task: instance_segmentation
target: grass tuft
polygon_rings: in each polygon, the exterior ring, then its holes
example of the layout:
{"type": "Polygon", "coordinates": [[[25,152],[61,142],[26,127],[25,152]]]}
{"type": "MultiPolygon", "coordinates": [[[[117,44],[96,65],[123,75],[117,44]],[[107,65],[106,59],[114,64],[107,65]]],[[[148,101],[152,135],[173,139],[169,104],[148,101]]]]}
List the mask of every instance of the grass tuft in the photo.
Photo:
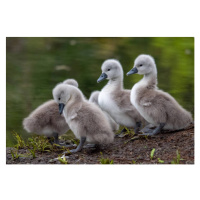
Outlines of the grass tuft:
{"type": "Polygon", "coordinates": [[[13,159],[14,160],[20,157],[28,156],[32,155],[33,158],[36,158],[36,153],[39,152],[48,152],[65,150],[65,147],[61,146],[57,144],[54,144],[52,145],[47,138],[48,137],[35,135],[31,137],[25,142],[23,139],[17,132],[13,131],[13,136],[17,142],[18,143],[14,146],[14,150],[10,152],[12,153],[11,154],[13,159]],[[23,148],[26,149],[30,152],[27,153],[27,155],[18,154],[18,150],[23,148]]]}
{"type": "Polygon", "coordinates": [[[35,150],[33,151],[44,152],[51,152],[53,150],[53,146],[49,143],[48,139],[44,136],[33,136],[32,138],[28,138],[28,142],[27,145],[29,148],[35,150]]]}
{"type": "Polygon", "coordinates": [[[172,159],[174,160],[171,161],[171,164],[180,164],[180,160],[185,160],[183,159],[182,159],[180,155],[179,150],[176,150],[176,153],[177,157],[172,159]]]}
{"type": "Polygon", "coordinates": [[[14,147],[18,149],[24,148],[26,146],[25,142],[21,136],[16,132],[13,130],[12,133],[14,137],[17,142],[17,143],[14,147]]]}
{"type": "Polygon", "coordinates": [[[155,151],[155,148],[153,148],[150,154],[151,161],[153,159],[155,151]]]}
{"type": "Polygon", "coordinates": [[[104,158],[103,155],[102,151],[101,153],[100,151],[101,156],[100,160],[100,164],[114,164],[114,161],[112,160],[107,159],[109,158],[104,158]]]}
{"type": "Polygon", "coordinates": [[[15,160],[19,158],[19,157],[23,157],[26,155],[20,154],[18,154],[18,149],[15,148],[14,150],[11,150],[12,159],[15,160]]]}
{"type": "Polygon", "coordinates": [[[62,164],[68,164],[68,161],[67,161],[65,156],[61,157],[58,157],[58,161],[62,164]]]}
{"type": "Polygon", "coordinates": [[[159,158],[158,157],[158,162],[163,164],[165,162],[159,158]]]}

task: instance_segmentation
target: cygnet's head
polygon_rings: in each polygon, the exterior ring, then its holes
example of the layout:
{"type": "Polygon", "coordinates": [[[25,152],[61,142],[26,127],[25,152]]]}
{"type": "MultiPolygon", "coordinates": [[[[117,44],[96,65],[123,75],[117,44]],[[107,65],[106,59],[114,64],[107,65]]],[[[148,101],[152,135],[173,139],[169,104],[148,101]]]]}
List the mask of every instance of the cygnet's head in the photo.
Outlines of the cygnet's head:
{"type": "Polygon", "coordinates": [[[68,84],[74,86],[78,88],[78,86],[79,86],[77,81],[74,79],[65,79],[67,80],[63,81],[64,84],[68,84]]]}
{"type": "Polygon", "coordinates": [[[98,101],[99,93],[101,92],[97,91],[93,91],[95,92],[92,92],[90,96],[89,101],[90,102],[94,103],[98,105],[98,101]]]}
{"type": "Polygon", "coordinates": [[[101,67],[102,73],[98,80],[97,81],[98,83],[104,80],[104,79],[113,80],[117,79],[118,77],[122,77],[123,79],[123,72],[122,67],[119,61],[118,61],[114,59],[109,59],[105,61],[104,62],[101,67]]]}
{"type": "Polygon", "coordinates": [[[156,74],[157,72],[156,65],[154,60],[152,56],[148,55],[140,54],[142,55],[140,55],[136,58],[134,62],[134,66],[127,74],[127,76],[133,74],[138,73],[136,74],[145,75],[152,73],[156,74]]]}
{"type": "Polygon", "coordinates": [[[79,95],[79,92],[77,88],[73,86],[66,84],[61,83],[61,84],[56,85],[56,86],[53,90],[53,92],[52,90],[54,100],[58,103],[59,107],[59,111],[61,115],[65,106],[68,102],[73,96],[79,95]]]}

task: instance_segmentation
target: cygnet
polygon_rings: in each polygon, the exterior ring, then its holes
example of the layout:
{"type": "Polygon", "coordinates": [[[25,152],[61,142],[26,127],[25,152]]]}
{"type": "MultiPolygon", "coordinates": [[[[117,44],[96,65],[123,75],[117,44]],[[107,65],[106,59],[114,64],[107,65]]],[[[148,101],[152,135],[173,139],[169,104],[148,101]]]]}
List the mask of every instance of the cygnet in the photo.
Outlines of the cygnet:
{"type": "MultiPolygon", "coordinates": [[[[109,59],[105,61],[104,62],[101,67],[102,73],[101,75],[97,81],[98,83],[104,80],[104,79],[108,79],[109,80],[107,84],[101,91],[98,98],[98,103],[102,110],[106,111],[113,118],[117,124],[124,126],[128,128],[134,128],[135,133],[138,133],[140,127],[143,120],[142,116],[139,113],[133,105],[131,104],[130,99],[130,94],[131,90],[125,90],[123,86],[123,70],[121,65],[120,62],[114,59],[109,59]]],[[[124,129],[121,131],[123,132],[126,130],[124,129]]]]}
{"type": "Polygon", "coordinates": [[[84,97],[81,91],[76,87],[64,84],[58,84],[53,90],[53,96],[59,107],[60,114],[63,113],[67,123],[72,131],[76,137],[80,142],[77,148],[70,150],[71,154],[82,150],[84,143],[86,142],[94,144],[105,144],[112,143],[114,139],[114,133],[113,133],[110,125],[102,111],[99,107],[94,104],[87,101],[84,97]]]}
{"type": "Polygon", "coordinates": [[[154,59],[149,55],[145,55],[143,54],[138,56],[135,60],[133,69],[131,69],[126,75],[137,74],[144,75],[142,79],[137,83],[133,87],[131,91],[131,102],[136,108],[143,117],[148,122],[157,127],[154,129],[147,129],[142,135],[155,135],[159,133],[162,129],[167,130],[176,130],[183,129],[189,126],[193,121],[191,113],[182,108],[178,103],[172,96],[167,93],[162,91],[157,88],[157,70],[156,65],[154,59]]]}
{"type": "MultiPolygon", "coordinates": [[[[64,116],[59,114],[59,112],[57,104],[54,100],[49,100],[41,105],[32,112],[28,117],[23,120],[23,126],[26,131],[30,133],[35,133],[39,135],[43,135],[48,137],[49,139],[54,136],[54,142],[59,145],[58,137],[61,135],[66,133],[69,129],[69,127],[65,120],[64,116]]],[[[70,84],[78,88],[78,84],[76,80],[72,79],[68,79],[63,82],[63,83],[68,84],[70,84]]],[[[67,145],[63,145],[61,146],[65,146],[67,145]]]]}

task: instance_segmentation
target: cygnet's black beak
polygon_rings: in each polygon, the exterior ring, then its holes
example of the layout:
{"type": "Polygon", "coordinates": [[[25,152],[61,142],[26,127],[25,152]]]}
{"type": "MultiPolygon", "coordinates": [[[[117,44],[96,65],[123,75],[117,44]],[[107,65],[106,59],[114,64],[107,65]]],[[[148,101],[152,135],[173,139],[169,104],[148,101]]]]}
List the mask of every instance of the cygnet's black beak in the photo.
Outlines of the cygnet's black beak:
{"type": "Polygon", "coordinates": [[[136,67],[133,68],[126,74],[127,76],[133,74],[138,73],[138,71],[136,67]]]}
{"type": "Polygon", "coordinates": [[[63,112],[63,110],[65,106],[65,104],[61,103],[59,103],[59,110],[60,116],[63,112]]]}
{"type": "Polygon", "coordinates": [[[107,74],[103,73],[102,73],[98,79],[97,82],[98,83],[102,81],[107,78],[107,74]]]}

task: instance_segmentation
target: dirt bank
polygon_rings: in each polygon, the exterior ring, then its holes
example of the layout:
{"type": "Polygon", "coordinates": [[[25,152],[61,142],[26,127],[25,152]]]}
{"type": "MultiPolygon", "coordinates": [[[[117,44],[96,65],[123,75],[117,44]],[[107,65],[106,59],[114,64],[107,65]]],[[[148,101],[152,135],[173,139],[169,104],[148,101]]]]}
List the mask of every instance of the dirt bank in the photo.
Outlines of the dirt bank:
{"type": "MultiPolygon", "coordinates": [[[[149,138],[142,137],[131,140],[133,137],[133,135],[127,135],[122,138],[115,138],[113,145],[104,145],[97,149],[84,149],[80,152],[76,154],[69,155],[67,159],[68,164],[100,164],[100,162],[104,162],[108,157],[110,163],[119,164],[160,164],[162,163],[167,164],[171,164],[171,160],[172,162],[175,157],[175,162],[177,162],[177,157],[180,164],[194,164],[194,127],[192,126],[185,130],[174,132],[166,132],[158,135],[154,137],[149,138]],[[152,159],[150,155],[153,148],[155,150],[152,159]],[[178,159],[177,155],[177,149],[180,156],[178,159]]],[[[48,152],[36,152],[34,159],[32,155],[19,157],[13,160],[11,153],[11,151],[14,148],[7,147],[6,152],[6,163],[9,164],[61,164],[61,162],[59,161],[50,162],[50,160],[62,155],[63,150],[60,150],[48,152]]],[[[18,149],[18,154],[26,155],[28,152],[28,148],[18,149]]]]}

